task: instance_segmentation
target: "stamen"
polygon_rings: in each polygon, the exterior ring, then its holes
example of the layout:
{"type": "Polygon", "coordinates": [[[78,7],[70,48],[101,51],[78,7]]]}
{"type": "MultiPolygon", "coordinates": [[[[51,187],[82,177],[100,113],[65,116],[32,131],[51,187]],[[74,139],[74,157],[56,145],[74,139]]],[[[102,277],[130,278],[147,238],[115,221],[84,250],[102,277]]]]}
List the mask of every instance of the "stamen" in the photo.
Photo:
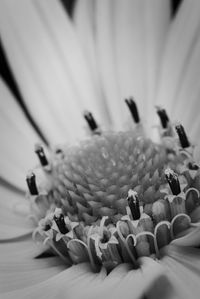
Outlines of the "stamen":
{"type": "Polygon", "coordinates": [[[156,107],[157,109],[157,113],[159,117],[163,128],[166,129],[167,129],[169,121],[168,114],[167,116],[166,110],[158,106],[156,107]]]}
{"type": "Polygon", "coordinates": [[[140,121],[140,119],[136,103],[135,102],[132,98],[128,98],[130,99],[125,99],[125,101],[128,107],[135,122],[135,123],[139,123],[140,121]]]}
{"type": "Polygon", "coordinates": [[[84,117],[86,120],[89,126],[89,127],[93,133],[100,134],[98,126],[91,112],[87,111],[84,112],[84,117]]]}
{"type": "Polygon", "coordinates": [[[37,154],[41,164],[43,167],[47,166],[49,164],[45,154],[42,146],[38,144],[36,144],[35,147],[35,153],[37,154]]]}
{"type": "Polygon", "coordinates": [[[46,231],[50,230],[52,226],[52,219],[51,215],[52,214],[48,215],[43,219],[40,221],[40,224],[43,230],[46,231]]]}
{"type": "Polygon", "coordinates": [[[101,243],[107,243],[109,241],[110,237],[109,231],[105,230],[103,232],[103,237],[101,239],[101,243]]]}
{"type": "Polygon", "coordinates": [[[184,127],[180,124],[179,124],[175,126],[177,133],[179,137],[180,143],[182,147],[182,148],[186,148],[190,146],[190,143],[185,132],[184,127]]]}
{"type": "Polygon", "coordinates": [[[28,174],[26,178],[27,186],[28,184],[29,191],[31,195],[38,195],[38,190],[36,185],[35,174],[32,172],[28,174]]]}
{"type": "Polygon", "coordinates": [[[137,220],[140,219],[140,208],[139,204],[138,193],[135,191],[131,189],[128,191],[128,195],[127,199],[129,207],[130,208],[133,219],[133,220],[137,220]]]}
{"type": "Polygon", "coordinates": [[[57,208],[56,209],[54,213],[54,217],[53,218],[57,225],[59,230],[62,234],[65,234],[69,232],[67,228],[64,220],[64,216],[61,209],[57,208]]]}
{"type": "Polygon", "coordinates": [[[180,194],[181,190],[180,188],[180,184],[178,179],[178,175],[171,169],[169,168],[165,170],[165,175],[169,185],[173,194],[173,195],[177,195],[180,194]]]}

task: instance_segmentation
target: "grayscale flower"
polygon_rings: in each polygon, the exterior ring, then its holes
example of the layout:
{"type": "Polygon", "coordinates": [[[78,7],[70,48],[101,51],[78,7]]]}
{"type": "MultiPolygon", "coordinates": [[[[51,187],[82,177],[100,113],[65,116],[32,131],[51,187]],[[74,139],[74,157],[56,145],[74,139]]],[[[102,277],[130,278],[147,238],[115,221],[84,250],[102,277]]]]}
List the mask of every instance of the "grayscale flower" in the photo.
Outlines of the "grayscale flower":
{"type": "Polygon", "coordinates": [[[0,83],[0,124],[1,128],[0,163],[0,291],[2,299],[21,298],[171,298],[199,298],[200,252],[200,207],[199,130],[200,120],[199,116],[200,38],[200,2],[196,0],[183,0],[175,16],[171,14],[170,0],[78,0],[71,20],[58,0],[0,0],[0,36],[9,62],[26,107],[39,130],[35,129],[2,79],[0,83]]]}

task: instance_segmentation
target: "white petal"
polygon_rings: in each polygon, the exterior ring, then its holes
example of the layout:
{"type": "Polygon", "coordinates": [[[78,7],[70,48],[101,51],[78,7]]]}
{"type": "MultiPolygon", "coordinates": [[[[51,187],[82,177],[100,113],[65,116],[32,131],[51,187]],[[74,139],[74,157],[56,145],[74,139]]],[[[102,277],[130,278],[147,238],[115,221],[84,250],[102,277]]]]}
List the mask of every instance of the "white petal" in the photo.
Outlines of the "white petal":
{"type": "MultiPolygon", "coordinates": [[[[83,69],[82,76],[88,77],[84,64],[81,59],[81,53],[74,37],[71,25],[58,2],[54,1],[43,2],[39,1],[23,0],[18,3],[12,0],[6,1],[2,0],[0,4],[0,19],[2,39],[9,60],[25,101],[30,111],[50,141],[56,143],[66,140],[74,140],[83,134],[83,127],[84,121],[81,114],[82,107],[80,107],[79,96],[75,85],[73,76],[69,71],[69,56],[67,63],[64,53],[63,43],[60,41],[65,39],[69,46],[71,43],[70,53],[75,53],[71,60],[71,64],[74,64],[74,72],[78,72],[83,69]],[[77,69],[77,63],[80,63],[80,68],[77,69]],[[58,31],[62,32],[57,37],[58,31]],[[74,61],[76,56],[77,61],[74,61]]],[[[85,89],[89,88],[86,83],[85,89]]]]}
{"type": "MultiPolygon", "coordinates": [[[[84,290],[90,287],[92,283],[99,279],[101,280],[104,278],[105,274],[101,272],[100,274],[96,274],[91,271],[90,267],[86,264],[79,264],[81,265],[74,266],[51,278],[39,284],[17,291],[8,293],[4,295],[2,293],[2,298],[28,298],[47,298],[51,299],[56,298],[77,298],[77,295],[80,295],[80,290],[84,290]]],[[[80,298],[84,298],[84,295],[80,298]]]]}
{"type": "MultiPolygon", "coordinates": [[[[46,25],[51,33],[54,39],[58,52],[61,56],[64,68],[68,70],[70,78],[73,79],[71,83],[74,87],[78,97],[78,104],[82,110],[82,111],[86,109],[91,110],[97,118],[102,120],[106,119],[105,111],[101,103],[100,97],[98,92],[93,78],[93,74],[91,73],[86,60],[75,31],[72,24],[59,3],[59,1],[51,0],[39,1],[37,0],[37,4],[42,14],[41,18],[45,20],[47,24],[46,25]]],[[[68,103],[68,106],[72,105],[72,103],[68,103]]],[[[69,109],[72,107],[68,107],[69,109]]]]}
{"type": "Polygon", "coordinates": [[[118,129],[122,128],[123,120],[123,112],[126,108],[124,103],[120,97],[118,83],[116,73],[116,59],[114,51],[113,38],[114,31],[113,24],[113,13],[114,5],[115,1],[101,0],[103,1],[96,1],[95,19],[96,31],[96,48],[98,60],[98,66],[100,73],[100,77],[110,114],[112,123],[115,128],[118,129]]]}
{"type": "Polygon", "coordinates": [[[37,255],[37,248],[32,240],[28,241],[26,240],[24,241],[8,243],[1,244],[0,253],[0,261],[1,265],[0,272],[0,292],[4,293],[5,292],[11,291],[23,288],[40,283],[45,280],[57,274],[66,268],[58,257],[53,257],[41,259],[37,259],[33,258],[37,255]]]}
{"type": "Polygon", "coordinates": [[[93,78],[92,82],[96,89],[98,93],[98,106],[100,110],[104,113],[103,122],[103,126],[110,122],[108,107],[107,106],[100,82],[98,67],[98,57],[96,52],[95,37],[95,0],[81,0],[81,1],[77,1],[74,10],[73,17],[77,34],[82,46],[86,60],[88,69],[90,69],[93,78]]]}
{"type": "Polygon", "coordinates": [[[183,118],[185,127],[188,132],[190,137],[193,141],[198,142],[200,136],[199,129],[200,122],[199,115],[199,110],[200,104],[199,106],[200,89],[199,85],[200,69],[199,67],[200,63],[200,59],[199,55],[200,49],[200,36],[199,31],[194,44],[191,46],[190,57],[187,66],[187,70],[184,71],[182,75],[182,79],[179,93],[178,93],[174,109],[174,118],[179,119],[183,118]],[[186,108],[188,104],[188,99],[190,104],[190,108],[188,111],[186,108]]]}
{"type": "Polygon", "coordinates": [[[29,206],[27,202],[23,193],[19,193],[19,191],[9,189],[5,187],[0,185],[0,242],[3,240],[7,240],[20,237],[31,233],[33,229],[32,223],[28,221],[29,206]]]}
{"type": "Polygon", "coordinates": [[[178,246],[170,245],[166,247],[166,255],[171,257],[183,264],[191,270],[193,269],[195,271],[199,271],[200,267],[200,252],[199,248],[187,247],[178,246]]]}
{"type": "Polygon", "coordinates": [[[143,258],[145,259],[141,259],[141,268],[135,270],[131,270],[130,265],[125,264],[121,264],[110,273],[104,280],[101,285],[96,287],[92,285],[85,298],[113,298],[117,299],[124,298],[128,299],[129,298],[141,298],[144,294],[148,294],[148,291],[151,286],[160,276],[164,274],[163,269],[159,264],[155,262],[148,258],[143,258]]]}
{"type": "MultiPolygon", "coordinates": [[[[183,1],[183,2],[174,21],[171,26],[163,58],[162,70],[161,71],[159,88],[157,98],[157,104],[164,106],[167,110],[169,115],[173,115],[174,103],[177,99],[177,94],[181,86],[182,80],[184,75],[187,71],[188,62],[190,58],[191,52],[195,44],[195,40],[199,32],[200,18],[200,2],[197,0],[191,1],[183,1]]],[[[180,121],[184,120],[184,115],[179,115],[177,114],[173,117],[180,117],[180,121]]],[[[183,110],[185,115],[186,113],[185,109],[183,110]]],[[[183,99],[178,99],[181,101],[183,99]]]]}
{"type": "Polygon", "coordinates": [[[138,104],[140,113],[143,113],[145,107],[144,102],[144,93],[146,90],[146,83],[144,54],[145,50],[144,30],[143,9],[143,5],[142,1],[138,1],[126,0],[125,1],[117,0],[116,2],[114,14],[114,37],[116,56],[117,79],[118,79],[120,90],[120,97],[121,101],[130,96],[134,96],[138,104]]]}
{"type": "Polygon", "coordinates": [[[147,105],[145,119],[147,122],[148,127],[155,123],[155,119],[157,116],[155,112],[155,99],[157,88],[157,83],[159,78],[160,72],[160,65],[166,40],[167,35],[170,27],[170,14],[171,12],[170,1],[166,1],[154,0],[150,2],[147,0],[144,1],[143,15],[145,27],[145,55],[146,59],[145,61],[145,65],[147,80],[146,79],[147,88],[145,100],[145,105],[147,105]]]}
{"type": "Polygon", "coordinates": [[[5,242],[1,243],[0,250],[0,258],[1,264],[4,262],[10,264],[19,262],[23,260],[28,264],[30,262],[31,264],[33,260],[34,262],[34,258],[39,255],[44,251],[44,247],[42,247],[37,244],[29,237],[25,237],[20,240],[15,241],[11,242],[5,242]]]}
{"type": "Polygon", "coordinates": [[[24,190],[26,189],[25,177],[28,169],[33,167],[37,161],[34,151],[34,144],[40,141],[40,139],[34,130],[28,122],[28,121],[10,92],[5,85],[1,79],[0,82],[0,93],[1,97],[0,106],[0,120],[1,134],[0,157],[0,176],[12,184],[24,190]]]}
{"type": "MultiPolygon", "coordinates": [[[[200,276],[199,265],[195,268],[195,262],[199,260],[199,255],[195,254],[194,258],[191,260],[187,262],[189,252],[190,249],[194,250],[190,248],[184,255],[181,251],[181,253],[178,261],[176,257],[175,258],[167,257],[163,258],[162,263],[166,265],[167,271],[166,272],[177,293],[180,298],[190,298],[195,299],[199,298],[200,287],[199,286],[199,274],[200,276]],[[185,263],[186,260],[186,265],[185,263]]],[[[178,255],[178,249],[177,251],[177,257],[178,255]]],[[[193,254],[191,251],[191,255],[193,254]]]]}
{"type": "Polygon", "coordinates": [[[174,245],[181,246],[185,246],[196,247],[200,245],[200,227],[195,227],[191,232],[187,234],[183,237],[178,238],[172,241],[171,243],[174,245]]]}
{"type": "Polygon", "coordinates": [[[158,68],[169,23],[170,11],[170,6],[169,1],[162,1],[156,0],[149,2],[150,1],[132,0],[116,0],[114,19],[115,23],[115,45],[118,80],[120,88],[120,96],[122,100],[130,95],[134,96],[138,104],[140,113],[146,120],[150,121],[150,116],[155,114],[153,104],[155,93],[155,85],[158,78],[158,68]]]}

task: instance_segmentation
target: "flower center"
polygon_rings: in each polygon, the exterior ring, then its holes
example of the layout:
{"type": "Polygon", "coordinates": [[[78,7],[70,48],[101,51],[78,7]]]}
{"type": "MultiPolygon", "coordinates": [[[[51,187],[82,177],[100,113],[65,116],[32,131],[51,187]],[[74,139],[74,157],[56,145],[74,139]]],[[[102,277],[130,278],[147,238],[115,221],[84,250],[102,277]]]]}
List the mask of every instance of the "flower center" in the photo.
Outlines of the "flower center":
{"type": "MultiPolygon", "coordinates": [[[[190,168],[194,163],[190,154],[178,146],[174,137],[170,136],[171,129],[162,140],[161,144],[155,144],[145,136],[137,127],[135,131],[114,133],[110,132],[100,133],[100,131],[92,137],[82,142],[77,146],[70,147],[64,146],[52,153],[49,159],[46,158],[44,151],[39,145],[35,148],[42,166],[33,172],[42,175],[42,180],[36,184],[35,177],[33,173],[26,178],[29,188],[32,213],[38,226],[33,235],[34,239],[41,240],[46,244],[68,264],[89,261],[95,269],[103,264],[109,271],[122,262],[131,262],[136,266],[138,256],[150,256],[158,258],[162,248],[189,228],[194,217],[195,211],[199,206],[197,179],[199,175],[198,165],[196,169],[190,168]]],[[[182,148],[191,147],[182,126],[176,126],[182,148]]],[[[162,119],[164,129],[166,130],[169,120],[164,110],[159,110],[159,114],[162,119]]],[[[92,116],[88,113],[84,115],[94,131],[98,128],[92,116]]],[[[127,102],[139,122],[139,117],[132,101],[127,102]]]]}

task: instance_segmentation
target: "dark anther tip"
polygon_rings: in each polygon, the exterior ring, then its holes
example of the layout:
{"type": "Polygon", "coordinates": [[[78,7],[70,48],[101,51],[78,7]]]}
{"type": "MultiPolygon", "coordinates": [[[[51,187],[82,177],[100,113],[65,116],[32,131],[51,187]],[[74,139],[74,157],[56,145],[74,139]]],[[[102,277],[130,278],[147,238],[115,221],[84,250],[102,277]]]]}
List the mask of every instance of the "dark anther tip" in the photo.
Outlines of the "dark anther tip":
{"type": "Polygon", "coordinates": [[[30,194],[33,195],[38,195],[38,190],[37,188],[35,174],[32,172],[31,172],[26,176],[26,180],[30,194]]]}
{"type": "Polygon", "coordinates": [[[45,154],[44,151],[43,147],[39,144],[36,144],[35,147],[35,152],[37,155],[42,166],[47,166],[49,163],[45,154]]]}
{"type": "Polygon", "coordinates": [[[165,176],[171,189],[173,195],[177,195],[181,193],[181,190],[179,181],[178,176],[172,169],[169,168],[165,170],[165,176]]]}
{"type": "Polygon", "coordinates": [[[161,124],[163,128],[163,129],[167,129],[169,121],[169,118],[166,112],[166,110],[158,106],[155,108],[157,109],[157,113],[160,119],[161,124]]]}
{"type": "Polygon", "coordinates": [[[133,99],[134,98],[128,98],[130,99],[125,99],[125,101],[128,107],[135,122],[135,123],[139,123],[140,121],[140,119],[136,103],[135,102],[133,99]]]}
{"type": "Polygon", "coordinates": [[[182,147],[182,148],[186,148],[190,146],[190,143],[185,132],[184,128],[181,124],[177,124],[175,127],[177,133],[179,138],[180,143],[182,147]]]}

